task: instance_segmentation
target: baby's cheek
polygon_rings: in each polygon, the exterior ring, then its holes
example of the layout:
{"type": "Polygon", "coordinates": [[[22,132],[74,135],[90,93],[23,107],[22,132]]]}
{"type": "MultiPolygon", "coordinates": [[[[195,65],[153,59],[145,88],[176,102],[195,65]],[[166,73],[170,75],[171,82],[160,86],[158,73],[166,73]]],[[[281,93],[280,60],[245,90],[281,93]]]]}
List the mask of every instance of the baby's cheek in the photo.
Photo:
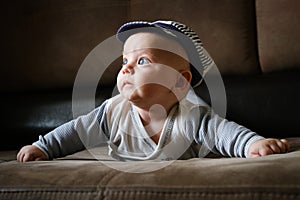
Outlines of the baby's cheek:
{"type": "Polygon", "coordinates": [[[147,79],[147,82],[151,84],[155,84],[157,86],[162,86],[166,88],[171,89],[174,84],[175,80],[176,81],[173,74],[171,73],[165,73],[163,70],[162,72],[156,73],[156,74],[152,76],[147,79]]]}
{"type": "Polygon", "coordinates": [[[117,77],[117,87],[119,92],[120,92],[123,80],[123,79],[120,74],[120,72],[117,77]]]}

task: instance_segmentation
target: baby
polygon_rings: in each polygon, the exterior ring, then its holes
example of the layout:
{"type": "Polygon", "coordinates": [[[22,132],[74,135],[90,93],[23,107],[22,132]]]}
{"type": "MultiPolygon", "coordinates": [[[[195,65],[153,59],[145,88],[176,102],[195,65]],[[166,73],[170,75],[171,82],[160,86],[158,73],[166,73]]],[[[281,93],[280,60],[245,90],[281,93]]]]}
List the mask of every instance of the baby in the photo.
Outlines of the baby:
{"type": "Polygon", "coordinates": [[[118,31],[117,36],[120,41],[124,43],[123,50],[123,64],[117,78],[117,86],[120,93],[107,100],[88,114],[80,117],[60,126],[44,136],[40,136],[38,141],[21,149],[16,158],[21,162],[52,159],[105,144],[109,149],[109,155],[122,161],[133,160],[163,160],[186,159],[205,156],[210,152],[232,157],[255,157],[278,153],[288,152],[288,142],[283,139],[266,139],[244,127],[220,117],[194,93],[193,89],[199,85],[206,71],[215,64],[203,47],[197,34],[185,25],[177,22],[170,21],[138,22],[125,23],[118,31]]]}

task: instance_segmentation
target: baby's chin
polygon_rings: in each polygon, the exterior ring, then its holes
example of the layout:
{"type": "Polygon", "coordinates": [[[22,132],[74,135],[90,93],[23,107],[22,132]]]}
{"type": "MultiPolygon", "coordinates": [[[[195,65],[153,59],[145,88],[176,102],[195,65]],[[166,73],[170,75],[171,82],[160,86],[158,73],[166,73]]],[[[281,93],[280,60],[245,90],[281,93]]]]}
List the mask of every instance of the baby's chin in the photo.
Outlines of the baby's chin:
{"type": "Polygon", "coordinates": [[[149,104],[151,104],[151,101],[149,100],[145,100],[149,98],[144,98],[137,93],[139,92],[133,92],[133,93],[129,95],[130,94],[125,94],[123,95],[121,94],[124,98],[130,102],[130,103],[139,108],[146,109],[147,109],[149,104]]]}
{"type": "Polygon", "coordinates": [[[135,103],[133,102],[138,102],[141,98],[137,95],[135,91],[131,92],[121,90],[120,93],[122,97],[130,102],[135,103]]]}

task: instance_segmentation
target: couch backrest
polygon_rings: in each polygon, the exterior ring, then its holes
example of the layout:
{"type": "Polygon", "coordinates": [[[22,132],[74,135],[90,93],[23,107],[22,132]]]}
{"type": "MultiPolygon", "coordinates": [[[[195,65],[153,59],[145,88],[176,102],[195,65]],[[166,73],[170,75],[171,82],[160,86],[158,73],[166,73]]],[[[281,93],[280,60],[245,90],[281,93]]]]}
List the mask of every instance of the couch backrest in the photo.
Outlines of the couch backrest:
{"type": "Polygon", "coordinates": [[[217,64],[220,71],[224,74],[239,74],[256,73],[260,72],[257,60],[256,48],[255,11],[255,5],[253,1],[229,0],[216,1],[208,0],[195,1],[173,0],[165,0],[163,1],[155,0],[155,3],[150,0],[143,1],[135,0],[131,0],[130,19],[155,20],[159,18],[166,19],[172,19],[180,21],[188,25],[197,32],[207,50],[211,55],[217,64]],[[145,8],[149,8],[146,13],[145,8]]]}
{"type": "Polygon", "coordinates": [[[92,49],[100,43],[106,38],[114,34],[119,26],[126,21],[128,4],[127,1],[121,0],[62,0],[55,0],[51,1],[45,0],[30,0],[26,1],[19,0],[15,1],[4,1],[1,7],[2,19],[2,40],[1,45],[4,50],[1,56],[2,65],[0,70],[1,78],[1,90],[35,89],[56,88],[72,87],[77,71],[84,59],[92,49]]]}
{"type": "Polygon", "coordinates": [[[290,68],[300,68],[300,21],[299,23],[300,15],[300,0],[257,0],[256,3],[257,27],[258,49],[259,57],[261,68],[263,72],[270,72],[282,70],[290,68]]]}
{"type": "MultiPolygon", "coordinates": [[[[93,48],[107,38],[115,34],[120,25],[130,20],[146,20],[169,19],[180,21],[192,27],[199,35],[208,51],[215,60],[222,74],[256,74],[300,66],[300,58],[298,54],[300,50],[299,38],[300,34],[299,19],[300,2],[296,0],[214,0],[142,0],[101,0],[97,1],[93,0],[60,1],[32,0],[24,1],[19,0],[15,1],[5,1],[1,7],[2,32],[1,77],[1,90],[36,89],[51,88],[72,87],[77,71],[84,59],[93,48]]],[[[114,80],[119,64],[118,62],[103,78],[103,83],[108,84],[114,80]]]]}

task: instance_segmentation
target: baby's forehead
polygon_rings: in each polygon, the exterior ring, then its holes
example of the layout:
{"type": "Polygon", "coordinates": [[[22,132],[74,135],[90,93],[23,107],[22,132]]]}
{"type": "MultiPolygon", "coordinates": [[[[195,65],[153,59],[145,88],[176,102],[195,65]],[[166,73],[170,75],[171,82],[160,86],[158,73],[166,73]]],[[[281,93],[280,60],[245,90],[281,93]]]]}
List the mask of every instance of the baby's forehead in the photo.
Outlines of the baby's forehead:
{"type": "Polygon", "coordinates": [[[137,49],[132,49],[125,51],[123,51],[123,55],[129,55],[134,53],[135,54],[140,54],[155,55],[159,55],[168,53],[172,53],[170,52],[162,49],[150,48],[135,48],[137,49]]]}
{"type": "Polygon", "coordinates": [[[163,51],[170,52],[174,54],[176,54],[184,58],[188,59],[187,53],[186,52],[182,45],[178,42],[174,40],[161,35],[161,34],[149,32],[140,32],[132,35],[126,40],[124,44],[123,51],[125,54],[131,52],[139,51],[154,52],[163,51]]]}

